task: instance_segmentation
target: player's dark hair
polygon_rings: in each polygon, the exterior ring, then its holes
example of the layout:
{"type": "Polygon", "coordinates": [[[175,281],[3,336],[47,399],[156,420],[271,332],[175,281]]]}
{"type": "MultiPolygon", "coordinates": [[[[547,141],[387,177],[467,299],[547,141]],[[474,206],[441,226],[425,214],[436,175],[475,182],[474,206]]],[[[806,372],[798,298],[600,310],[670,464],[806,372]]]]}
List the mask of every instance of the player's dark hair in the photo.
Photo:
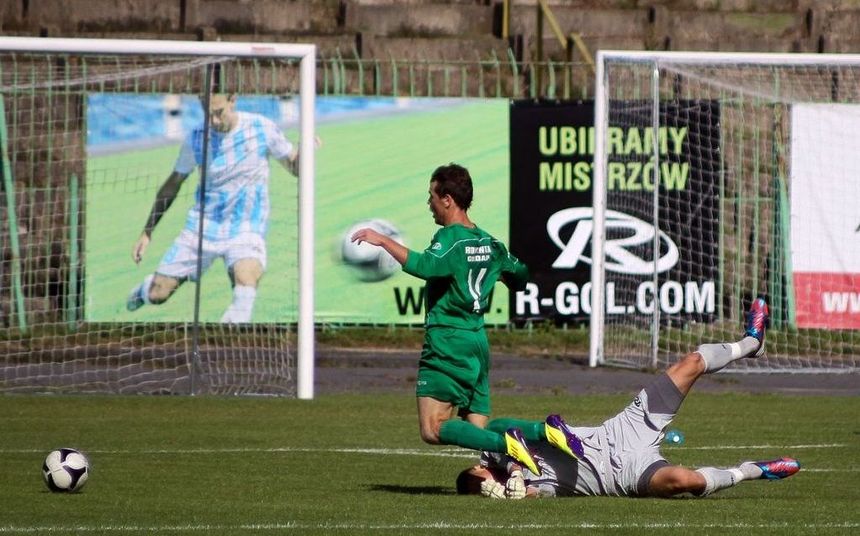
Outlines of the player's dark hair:
{"type": "Polygon", "coordinates": [[[431,177],[431,181],[436,183],[435,190],[437,195],[441,197],[447,195],[451,197],[461,209],[466,210],[470,208],[473,197],[473,189],[471,177],[467,169],[455,163],[438,167],[433,173],[431,177]]]}
{"type": "Polygon", "coordinates": [[[483,482],[484,478],[474,474],[471,468],[462,471],[458,476],[456,480],[456,488],[457,494],[463,495],[474,494],[480,491],[481,482],[483,482]]]}

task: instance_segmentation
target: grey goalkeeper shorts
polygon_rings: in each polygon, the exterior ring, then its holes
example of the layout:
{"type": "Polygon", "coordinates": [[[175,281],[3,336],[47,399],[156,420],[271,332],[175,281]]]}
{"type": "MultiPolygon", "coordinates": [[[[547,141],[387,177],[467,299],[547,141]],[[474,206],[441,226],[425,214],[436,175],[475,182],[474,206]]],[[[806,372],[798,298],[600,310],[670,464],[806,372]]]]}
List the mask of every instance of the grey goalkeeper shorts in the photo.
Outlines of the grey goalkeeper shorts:
{"type": "Polygon", "coordinates": [[[648,494],[648,484],[655,471],[668,464],[659,451],[665,428],[670,424],[682,402],[683,396],[666,374],[663,374],[639,393],[628,406],[617,415],[603,423],[608,449],[609,465],[606,475],[609,485],[608,493],[626,496],[644,496],[648,494]]]}

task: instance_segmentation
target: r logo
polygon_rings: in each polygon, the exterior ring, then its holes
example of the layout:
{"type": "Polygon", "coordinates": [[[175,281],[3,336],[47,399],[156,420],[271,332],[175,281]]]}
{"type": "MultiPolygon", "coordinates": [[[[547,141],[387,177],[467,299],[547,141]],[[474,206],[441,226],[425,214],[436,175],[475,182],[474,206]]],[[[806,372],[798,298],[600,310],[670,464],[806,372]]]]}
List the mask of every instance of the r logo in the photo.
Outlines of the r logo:
{"type": "MultiPolygon", "coordinates": [[[[653,242],[656,230],[651,224],[621,212],[606,210],[606,228],[623,229],[633,232],[627,236],[605,241],[606,270],[619,273],[645,275],[654,273],[654,260],[642,258],[628,249],[653,242]]],[[[561,209],[547,220],[547,231],[550,238],[562,251],[552,265],[553,268],[574,268],[580,260],[590,264],[593,260],[583,254],[591,239],[593,224],[593,209],[588,207],[561,209]],[[576,226],[566,244],[560,237],[561,229],[570,224],[576,226]]],[[[660,243],[665,252],[656,262],[657,273],[665,272],[675,266],[679,258],[678,248],[665,232],[659,231],[658,235],[660,243]]]]}

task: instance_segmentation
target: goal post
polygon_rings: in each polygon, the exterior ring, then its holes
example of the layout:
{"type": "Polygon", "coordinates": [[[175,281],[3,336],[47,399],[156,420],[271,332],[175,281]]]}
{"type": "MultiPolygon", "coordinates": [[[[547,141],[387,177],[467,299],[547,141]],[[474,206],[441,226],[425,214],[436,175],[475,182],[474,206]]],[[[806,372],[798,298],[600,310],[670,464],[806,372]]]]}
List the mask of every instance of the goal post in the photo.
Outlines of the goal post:
{"type": "Polygon", "coordinates": [[[590,363],[650,368],[668,365],[703,342],[731,342],[741,337],[745,310],[757,295],[766,295],[772,309],[766,357],[735,362],[727,372],[856,372],[860,358],[860,225],[855,208],[860,199],[857,125],[860,121],[860,55],[599,51],[596,59],[595,116],[590,363]]]}
{"type": "MultiPolygon", "coordinates": [[[[9,230],[0,242],[0,392],[86,392],[292,395],[306,400],[314,397],[314,210],[316,47],[312,44],[243,43],[107,39],[0,38],[0,91],[3,161],[3,228],[9,230]],[[257,287],[251,320],[231,321],[224,311],[237,284],[234,268],[217,263],[176,279],[186,282],[165,302],[132,312],[125,306],[130,282],[138,282],[166,261],[177,262],[175,237],[195,219],[195,201],[197,220],[211,221],[205,207],[209,202],[222,237],[237,241],[243,252],[224,257],[232,263],[251,255],[267,268],[257,287]],[[203,172],[192,171],[157,223],[144,260],[136,267],[129,254],[184,145],[198,127],[217,152],[201,160],[197,144],[187,145],[203,172]],[[250,130],[239,132],[222,152],[209,137],[211,127],[200,98],[215,92],[229,94],[250,130]],[[205,176],[217,168],[244,165],[251,154],[271,159],[271,173],[230,193],[207,186],[205,176]],[[297,180],[283,180],[289,174],[276,163],[271,131],[282,131],[299,153],[297,180]],[[266,237],[263,245],[242,242],[249,234],[266,237]],[[205,305],[195,304],[193,287],[205,305]]],[[[205,232],[200,244],[213,238],[205,232]]]]}

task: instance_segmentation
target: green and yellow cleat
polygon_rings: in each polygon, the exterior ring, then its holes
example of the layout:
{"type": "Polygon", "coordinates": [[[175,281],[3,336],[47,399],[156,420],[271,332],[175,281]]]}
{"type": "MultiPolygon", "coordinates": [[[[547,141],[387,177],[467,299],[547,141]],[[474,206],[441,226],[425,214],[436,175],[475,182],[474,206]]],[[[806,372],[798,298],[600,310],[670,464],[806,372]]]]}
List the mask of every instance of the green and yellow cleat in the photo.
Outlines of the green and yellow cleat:
{"type": "Polygon", "coordinates": [[[506,453],[531,472],[537,476],[541,476],[541,471],[534,456],[531,453],[523,436],[522,431],[516,428],[510,428],[505,434],[506,447],[507,449],[506,453]]]}
{"type": "Polygon", "coordinates": [[[570,431],[562,417],[558,415],[549,415],[545,421],[545,433],[550,444],[563,451],[573,458],[580,459],[584,456],[584,449],[581,440],[577,435],[570,431]]]}

